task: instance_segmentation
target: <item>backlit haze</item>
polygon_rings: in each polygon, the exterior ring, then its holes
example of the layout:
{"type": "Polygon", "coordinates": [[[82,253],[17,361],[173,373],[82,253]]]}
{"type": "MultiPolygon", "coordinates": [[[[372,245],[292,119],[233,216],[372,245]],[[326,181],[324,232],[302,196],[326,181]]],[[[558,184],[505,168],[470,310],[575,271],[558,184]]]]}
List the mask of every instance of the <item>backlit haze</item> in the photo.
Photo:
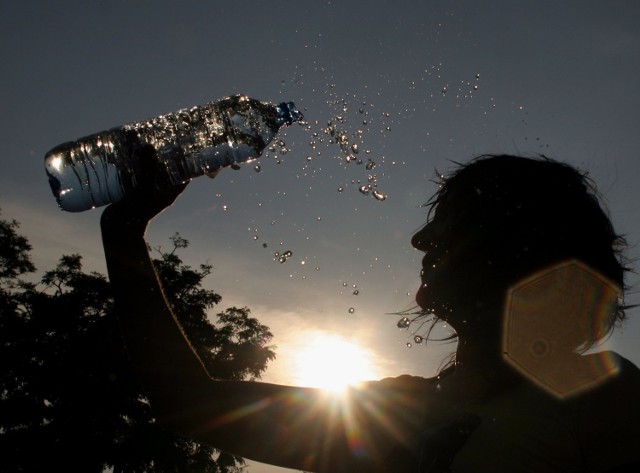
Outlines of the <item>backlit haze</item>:
{"type": "MultiPolygon", "coordinates": [[[[124,0],[41,2],[4,2],[0,8],[2,172],[0,176],[0,206],[3,218],[17,219],[33,246],[33,259],[40,272],[51,269],[62,254],[81,253],[86,269],[106,273],[99,230],[100,209],[77,214],[58,211],[43,169],[43,155],[55,145],[115,126],[240,93],[268,102],[295,101],[309,125],[293,125],[278,135],[284,145],[236,171],[227,168],[214,179],[195,179],[177,203],[154,222],[147,235],[152,246],[170,245],[168,238],[178,232],[191,243],[181,256],[192,267],[207,260],[215,269],[205,283],[223,296],[219,307],[246,306],[273,331],[278,356],[262,379],[268,382],[323,385],[322,345],[326,347],[325,365],[343,357],[344,375],[352,380],[409,374],[432,376],[455,344],[416,344],[411,329],[398,330],[394,313],[412,308],[419,279],[421,255],[410,247],[409,238],[427,220],[424,204],[437,188],[436,175],[483,153],[543,154],[589,171],[603,195],[617,230],[627,236],[631,261],[639,259],[640,97],[640,4],[636,1],[403,1],[232,2],[124,0]],[[371,184],[367,196],[359,189],[371,184]]],[[[630,309],[628,323],[613,334],[608,346],[640,364],[638,309],[630,309]]],[[[630,274],[628,304],[638,303],[636,274],[630,274]]],[[[285,471],[271,466],[253,465],[251,472],[285,471]]]]}

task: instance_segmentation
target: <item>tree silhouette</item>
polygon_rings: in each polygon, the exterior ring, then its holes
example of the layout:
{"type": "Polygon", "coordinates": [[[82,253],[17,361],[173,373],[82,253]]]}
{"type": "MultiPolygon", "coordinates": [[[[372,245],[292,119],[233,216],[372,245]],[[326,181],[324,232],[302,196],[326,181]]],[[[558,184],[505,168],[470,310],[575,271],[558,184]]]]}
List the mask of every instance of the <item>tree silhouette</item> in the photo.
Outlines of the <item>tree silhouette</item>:
{"type": "MultiPolygon", "coordinates": [[[[109,469],[118,472],[236,472],[244,469],[244,459],[225,454],[162,430],[155,423],[147,400],[129,364],[115,314],[110,284],[102,274],[83,272],[81,255],[63,255],[54,269],[44,273],[38,283],[25,281],[36,272],[29,255],[31,248],[26,238],[18,234],[18,222],[0,219],[0,430],[0,441],[3,451],[0,470],[16,472],[55,471],[101,472],[109,469]]],[[[208,311],[221,301],[221,297],[213,291],[202,287],[203,280],[211,273],[212,267],[205,263],[196,270],[184,264],[177,251],[188,246],[188,241],[176,234],[171,238],[172,248],[169,252],[157,247],[154,262],[168,299],[184,330],[209,371],[220,379],[258,379],[276,355],[269,345],[272,335],[268,328],[252,317],[249,308],[229,308],[218,314],[215,324],[209,321],[208,311]]]]}

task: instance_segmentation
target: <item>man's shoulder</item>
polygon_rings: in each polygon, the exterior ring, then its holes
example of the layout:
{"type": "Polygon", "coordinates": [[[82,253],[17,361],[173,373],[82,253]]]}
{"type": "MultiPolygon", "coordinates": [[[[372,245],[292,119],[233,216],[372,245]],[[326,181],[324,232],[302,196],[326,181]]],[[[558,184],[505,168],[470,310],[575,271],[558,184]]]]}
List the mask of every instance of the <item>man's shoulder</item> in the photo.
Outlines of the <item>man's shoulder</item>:
{"type": "Polygon", "coordinates": [[[576,400],[576,424],[579,428],[578,432],[582,440],[584,451],[588,453],[588,462],[592,471],[638,471],[624,467],[611,470],[612,466],[618,464],[637,465],[640,461],[637,447],[640,443],[640,402],[640,369],[629,360],[614,352],[602,352],[599,357],[591,360],[606,359],[615,363],[616,373],[605,382],[576,400]]]}
{"type": "Polygon", "coordinates": [[[616,387],[616,385],[624,385],[628,388],[640,390],[640,369],[632,362],[618,353],[611,351],[605,351],[592,355],[597,357],[597,360],[605,360],[614,374],[611,378],[611,387],[616,387]]]}
{"type": "Polygon", "coordinates": [[[590,363],[607,363],[606,369],[612,373],[604,381],[593,388],[585,392],[576,399],[577,404],[594,411],[594,415],[598,416],[597,412],[606,412],[610,414],[618,411],[622,417],[630,416],[640,421],[640,404],[638,400],[640,396],[640,369],[632,362],[619,354],[611,351],[587,355],[590,363]],[[593,410],[594,406],[602,407],[607,406],[606,410],[598,409],[593,410]]]}

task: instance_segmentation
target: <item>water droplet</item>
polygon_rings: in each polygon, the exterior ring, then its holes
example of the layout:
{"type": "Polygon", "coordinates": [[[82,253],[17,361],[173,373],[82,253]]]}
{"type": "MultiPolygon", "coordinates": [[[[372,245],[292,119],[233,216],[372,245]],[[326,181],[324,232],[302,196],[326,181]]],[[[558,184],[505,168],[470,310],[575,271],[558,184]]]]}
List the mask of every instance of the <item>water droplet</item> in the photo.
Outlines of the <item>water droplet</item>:
{"type": "Polygon", "coordinates": [[[348,310],[349,314],[353,314],[355,311],[356,310],[352,307],[351,306],[348,310]]]}
{"type": "Polygon", "coordinates": [[[267,248],[268,246],[268,244],[266,243],[264,243],[262,244],[263,248],[267,248]]]}
{"type": "Polygon", "coordinates": [[[260,172],[261,170],[261,166],[258,164],[254,166],[254,170],[257,172],[260,172]]]}
{"type": "Polygon", "coordinates": [[[410,319],[406,317],[402,317],[397,323],[397,327],[400,328],[407,328],[411,323],[410,319]]]}
{"type": "Polygon", "coordinates": [[[423,341],[424,340],[422,336],[418,335],[417,335],[415,336],[414,337],[414,342],[417,344],[421,344],[423,341]]]}
{"type": "Polygon", "coordinates": [[[226,212],[228,209],[228,207],[225,203],[222,207],[222,210],[226,212]]]}
{"type": "Polygon", "coordinates": [[[372,194],[374,198],[375,198],[379,201],[383,201],[386,200],[387,196],[384,194],[376,190],[374,190],[372,194]]]}
{"type": "Polygon", "coordinates": [[[344,188],[341,186],[337,188],[338,192],[343,192],[344,188]]]}
{"type": "Polygon", "coordinates": [[[343,287],[347,287],[348,286],[347,282],[343,282],[342,286],[343,284],[343,287]]]}
{"type": "Polygon", "coordinates": [[[413,345],[409,342],[407,342],[406,345],[407,348],[411,348],[412,346],[413,345]]]}
{"type": "Polygon", "coordinates": [[[352,144],[351,149],[351,151],[355,154],[357,154],[359,152],[358,145],[356,144],[352,144]]]}
{"type": "Polygon", "coordinates": [[[367,164],[366,167],[367,170],[371,170],[375,168],[376,164],[375,162],[370,160],[367,164]]]}
{"type": "Polygon", "coordinates": [[[371,189],[371,186],[367,184],[368,185],[363,185],[359,187],[359,190],[362,194],[367,195],[368,195],[371,189]]]}
{"type": "Polygon", "coordinates": [[[358,295],[359,293],[359,289],[358,291],[357,289],[353,291],[353,295],[358,295]]]}
{"type": "Polygon", "coordinates": [[[254,241],[259,239],[259,235],[254,235],[253,239],[254,241]]]}

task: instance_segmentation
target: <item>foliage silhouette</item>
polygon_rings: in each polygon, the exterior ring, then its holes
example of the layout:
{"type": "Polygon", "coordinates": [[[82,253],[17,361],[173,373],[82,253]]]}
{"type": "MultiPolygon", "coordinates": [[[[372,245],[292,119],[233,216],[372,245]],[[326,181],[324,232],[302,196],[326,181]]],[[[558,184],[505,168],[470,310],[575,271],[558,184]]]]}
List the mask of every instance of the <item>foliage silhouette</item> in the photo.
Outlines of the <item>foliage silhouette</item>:
{"type": "MultiPolygon", "coordinates": [[[[102,274],[82,271],[82,258],[79,254],[62,256],[54,269],[45,272],[37,283],[26,281],[34,278],[35,268],[30,258],[31,247],[26,238],[18,233],[18,222],[0,219],[0,442],[3,446],[2,472],[62,471],[101,472],[109,468],[115,472],[191,472],[232,473],[245,469],[244,459],[225,454],[162,430],[156,425],[142,389],[130,367],[120,334],[109,282],[102,274]]],[[[208,311],[221,301],[221,296],[201,285],[212,270],[212,265],[202,264],[197,270],[185,265],[177,251],[188,246],[188,241],[176,234],[171,239],[173,247],[169,252],[156,247],[154,262],[168,299],[184,330],[208,370],[219,379],[258,379],[276,353],[268,344],[273,336],[268,328],[252,317],[249,309],[233,307],[219,313],[215,325],[208,320],[208,311]]]]}

